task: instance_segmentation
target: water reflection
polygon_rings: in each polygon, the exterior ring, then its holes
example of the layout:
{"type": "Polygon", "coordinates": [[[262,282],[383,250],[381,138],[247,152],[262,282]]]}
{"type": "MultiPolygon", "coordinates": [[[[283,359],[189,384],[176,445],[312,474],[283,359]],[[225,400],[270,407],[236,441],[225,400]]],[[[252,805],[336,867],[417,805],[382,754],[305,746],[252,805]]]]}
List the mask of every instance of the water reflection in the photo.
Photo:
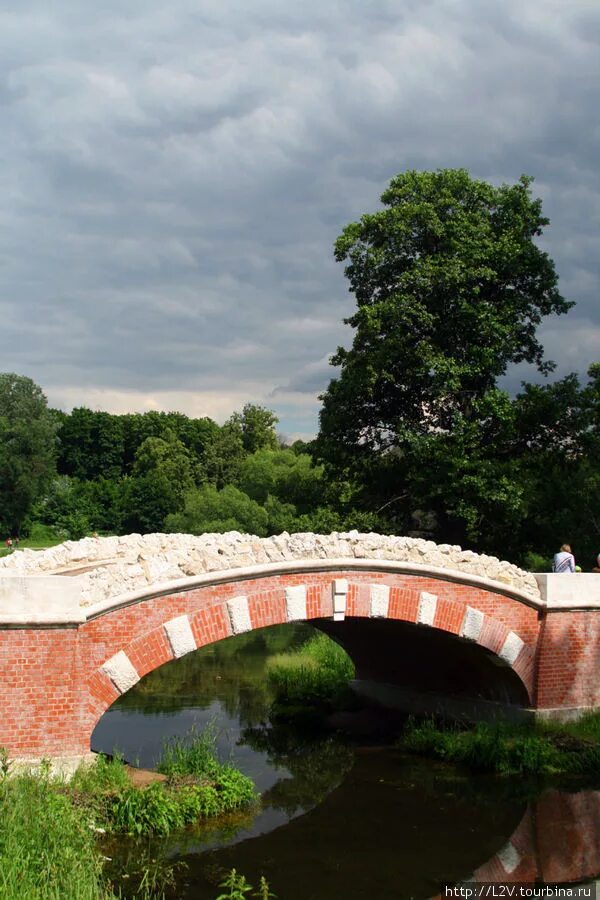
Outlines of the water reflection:
{"type": "Polygon", "coordinates": [[[600,874],[600,791],[588,790],[570,793],[553,789],[548,789],[530,802],[521,821],[508,841],[491,859],[475,870],[472,876],[465,880],[486,881],[566,883],[591,880],[600,874]]]}
{"type": "Polygon", "coordinates": [[[600,873],[600,791],[541,790],[520,780],[473,776],[436,762],[407,757],[391,747],[352,747],[336,739],[308,737],[270,724],[267,717],[271,699],[264,671],[268,656],[301,642],[310,631],[305,626],[276,628],[224,641],[168,665],[151,674],[121,698],[97,726],[92,746],[110,753],[115,747],[142,766],[154,766],[165,738],[216,720],[221,730],[220,750],[254,778],[263,795],[260,811],[247,811],[171,837],[140,842],[121,840],[106,851],[115,858],[115,873],[124,863],[137,870],[146,858],[185,863],[171,896],[214,900],[224,873],[234,867],[256,885],[264,873],[281,900],[327,900],[338,895],[350,900],[433,897],[442,883],[467,881],[574,882],[590,880],[600,873]]]}

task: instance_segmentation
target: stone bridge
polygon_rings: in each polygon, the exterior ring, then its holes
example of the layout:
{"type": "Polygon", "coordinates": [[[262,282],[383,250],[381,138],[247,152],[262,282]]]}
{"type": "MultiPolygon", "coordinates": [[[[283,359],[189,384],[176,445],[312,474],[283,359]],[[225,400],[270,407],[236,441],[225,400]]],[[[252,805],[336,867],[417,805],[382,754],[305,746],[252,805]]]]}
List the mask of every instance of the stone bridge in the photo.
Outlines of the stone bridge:
{"type": "Polygon", "coordinates": [[[307,621],[330,633],[345,646],[357,665],[357,677],[390,685],[412,685],[430,694],[480,698],[550,716],[569,717],[600,706],[599,649],[600,575],[532,575],[498,559],[423,540],[353,532],[333,535],[296,534],[262,539],[233,532],[225,535],[134,535],[69,542],[43,552],[18,551],[0,561],[0,743],[12,758],[32,761],[48,756],[68,766],[89,754],[91,734],[100,717],[117,698],[151,670],[198,648],[243,632],[285,622],[307,621]]]}

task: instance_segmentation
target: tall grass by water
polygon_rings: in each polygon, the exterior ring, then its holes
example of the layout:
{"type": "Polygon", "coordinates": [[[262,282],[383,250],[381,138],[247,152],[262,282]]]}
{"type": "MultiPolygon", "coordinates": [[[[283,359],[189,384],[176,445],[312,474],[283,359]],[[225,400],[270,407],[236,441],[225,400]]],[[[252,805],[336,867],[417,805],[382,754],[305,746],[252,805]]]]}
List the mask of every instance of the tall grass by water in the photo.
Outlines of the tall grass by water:
{"type": "Polygon", "coordinates": [[[60,791],[46,772],[38,775],[2,779],[0,783],[0,896],[5,900],[55,900],[62,897],[71,900],[104,900],[113,896],[103,875],[103,862],[86,811],[73,803],[71,797],[60,791]]]}
{"type": "MultiPolygon", "coordinates": [[[[120,760],[99,756],[91,766],[80,767],[69,783],[53,778],[49,765],[36,774],[11,775],[6,756],[0,752],[0,897],[5,900],[110,900],[121,895],[119,888],[111,885],[104,872],[104,860],[99,842],[106,833],[126,833],[138,836],[155,834],[163,835],[197,822],[251,804],[257,797],[253,782],[229,763],[222,763],[216,755],[215,734],[210,732],[206,735],[191,735],[187,741],[174,741],[166,749],[162,764],[166,778],[138,788],[131,781],[127,769],[120,760]]],[[[165,874],[145,868],[137,874],[136,898],[160,898],[164,893],[156,887],[165,874]]]]}
{"type": "Polygon", "coordinates": [[[600,713],[587,716],[576,723],[552,723],[538,722],[517,726],[506,723],[480,723],[469,729],[453,726],[443,726],[430,719],[422,721],[409,720],[399,746],[415,754],[434,757],[466,766],[472,770],[507,775],[537,776],[544,775],[581,775],[597,777],[600,773],[600,713]]]}
{"type": "Polygon", "coordinates": [[[275,691],[277,703],[287,705],[334,705],[348,688],[348,682],[355,676],[354,666],[350,658],[343,648],[324,634],[320,633],[314,636],[298,649],[287,653],[275,655],[268,660],[267,667],[268,679],[275,691]]]}

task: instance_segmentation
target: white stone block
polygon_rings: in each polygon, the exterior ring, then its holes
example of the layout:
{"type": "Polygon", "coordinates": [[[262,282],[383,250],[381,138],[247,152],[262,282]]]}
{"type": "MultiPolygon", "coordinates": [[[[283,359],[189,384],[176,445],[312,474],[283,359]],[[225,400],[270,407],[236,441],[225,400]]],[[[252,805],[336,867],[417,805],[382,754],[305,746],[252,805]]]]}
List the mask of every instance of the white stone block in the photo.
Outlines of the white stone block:
{"type": "Polygon", "coordinates": [[[380,584],[374,584],[370,586],[370,616],[387,618],[389,610],[389,599],[390,589],[388,585],[380,584]]]}
{"type": "Polygon", "coordinates": [[[287,621],[305,620],[307,616],[306,587],[304,584],[285,588],[285,596],[287,621]]]}
{"type": "Polygon", "coordinates": [[[467,607],[466,609],[461,628],[460,635],[468,640],[477,641],[479,638],[485,618],[484,613],[471,607],[467,607]]]}
{"type": "Polygon", "coordinates": [[[345,618],[347,602],[348,582],[346,579],[334,579],[332,583],[333,609],[333,621],[343,621],[345,618]]]}
{"type": "Polygon", "coordinates": [[[136,684],[140,679],[139,675],[128,657],[124,651],[120,651],[103,664],[102,670],[106,673],[120,693],[124,693],[136,684]]]}
{"type": "Polygon", "coordinates": [[[189,619],[187,615],[182,615],[171,620],[163,625],[174,657],[178,658],[197,649],[196,642],[191,627],[189,619]]]}
{"type": "Polygon", "coordinates": [[[248,601],[246,596],[241,595],[227,601],[227,606],[233,634],[237,634],[252,630],[252,625],[249,610],[248,601]]]}
{"type": "Polygon", "coordinates": [[[431,626],[433,625],[436,611],[437,601],[437,596],[427,592],[423,591],[420,594],[419,605],[417,619],[417,623],[431,626]]]}
{"type": "Polygon", "coordinates": [[[511,631],[507,636],[498,656],[511,665],[515,662],[524,644],[523,640],[515,633],[511,631]]]}
{"type": "Polygon", "coordinates": [[[518,866],[521,861],[521,857],[519,853],[512,843],[508,842],[497,854],[498,859],[507,874],[511,874],[518,866]]]}

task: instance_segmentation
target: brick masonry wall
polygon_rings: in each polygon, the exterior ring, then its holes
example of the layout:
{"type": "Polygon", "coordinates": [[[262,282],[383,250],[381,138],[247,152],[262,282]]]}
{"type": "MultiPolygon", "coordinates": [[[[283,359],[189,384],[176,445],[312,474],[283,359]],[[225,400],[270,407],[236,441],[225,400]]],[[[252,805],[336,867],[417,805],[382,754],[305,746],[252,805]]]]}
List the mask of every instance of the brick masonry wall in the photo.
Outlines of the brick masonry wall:
{"type": "Polygon", "coordinates": [[[549,611],[541,627],[536,702],[538,707],[544,709],[578,707],[600,707],[600,610],[575,610],[570,612],[549,611]]]}
{"type": "Polygon", "coordinates": [[[560,641],[566,635],[581,664],[577,672],[587,672],[583,689],[560,683],[560,677],[570,682],[572,649],[564,648],[561,657],[540,653],[542,678],[549,682],[536,686],[535,671],[540,631],[539,612],[519,601],[478,587],[416,575],[375,572],[309,572],[230,582],[144,600],[123,608],[111,610],[74,628],[5,628],[0,631],[0,685],[2,689],[2,715],[0,719],[0,743],[11,755],[23,757],[74,755],[89,752],[92,729],[105,710],[140,677],[188,650],[228,637],[236,631],[265,627],[295,618],[309,620],[333,616],[333,584],[348,617],[378,616],[421,624],[474,640],[503,658],[521,678],[533,703],[537,692],[539,704],[579,705],[580,698],[591,696],[592,669],[598,662],[582,643],[593,634],[597,644],[593,614],[563,613],[549,616],[545,634],[560,641]]]}

